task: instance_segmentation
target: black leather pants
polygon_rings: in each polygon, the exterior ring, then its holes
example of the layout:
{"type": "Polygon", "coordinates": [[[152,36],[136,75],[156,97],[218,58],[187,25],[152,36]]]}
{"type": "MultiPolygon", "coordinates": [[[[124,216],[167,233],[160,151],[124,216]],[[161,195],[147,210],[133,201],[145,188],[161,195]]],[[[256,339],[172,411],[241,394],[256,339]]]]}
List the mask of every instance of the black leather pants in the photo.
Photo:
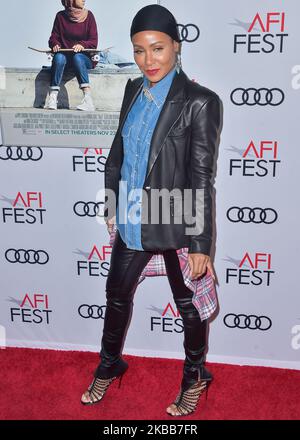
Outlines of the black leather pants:
{"type": "MultiPolygon", "coordinates": [[[[128,324],[132,311],[134,294],[138,283],[138,279],[142,271],[152,257],[153,252],[128,249],[117,231],[111,254],[110,266],[106,286],[107,309],[106,309],[100,355],[101,361],[95,373],[95,377],[107,378],[121,374],[128,365],[121,359],[121,353],[128,324]]],[[[192,303],[193,292],[185,286],[176,250],[166,250],[163,254],[169,282],[177,308],[183,321],[185,358],[182,384],[185,388],[198,379],[198,370],[202,377],[207,334],[207,321],[201,321],[198,311],[192,303]]]]}

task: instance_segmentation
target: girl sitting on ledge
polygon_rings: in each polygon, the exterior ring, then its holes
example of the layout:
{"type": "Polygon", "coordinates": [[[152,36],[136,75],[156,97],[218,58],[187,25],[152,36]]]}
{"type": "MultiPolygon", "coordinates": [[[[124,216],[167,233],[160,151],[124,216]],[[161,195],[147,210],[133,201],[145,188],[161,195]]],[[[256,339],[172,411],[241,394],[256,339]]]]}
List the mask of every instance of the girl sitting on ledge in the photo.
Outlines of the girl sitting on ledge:
{"type": "Polygon", "coordinates": [[[98,36],[96,20],[92,12],[85,8],[85,0],[60,0],[65,10],[57,12],[49,42],[49,46],[54,53],[51,70],[51,78],[49,98],[45,108],[53,110],[57,109],[58,94],[64,71],[66,67],[74,69],[80,87],[83,92],[83,99],[80,105],[76,106],[78,110],[87,111],[91,111],[95,110],[94,104],[91,96],[88,70],[94,68],[97,63],[93,62],[90,55],[81,51],[84,49],[96,49],[98,45],[98,36]],[[60,49],[73,49],[74,52],[66,53],[60,52],[60,49]]]}

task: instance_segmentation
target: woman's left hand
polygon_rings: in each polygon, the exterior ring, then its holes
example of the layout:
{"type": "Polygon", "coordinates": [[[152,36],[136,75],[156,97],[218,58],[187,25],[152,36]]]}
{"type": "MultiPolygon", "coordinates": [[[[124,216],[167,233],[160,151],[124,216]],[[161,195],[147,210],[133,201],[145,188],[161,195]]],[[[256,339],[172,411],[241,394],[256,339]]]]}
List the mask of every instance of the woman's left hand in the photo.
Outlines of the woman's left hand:
{"type": "Polygon", "coordinates": [[[74,51],[74,52],[78,53],[76,52],[80,52],[85,49],[84,48],[82,45],[78,44],[77,44],[72,47],[74,51]]]}
{"type": "Polygon", "coordinates": [[[208,269],[212,276],[214,280],[216,279],[210,256],[200,253],[191,253],[189,254],[188,255],[188,261],[190,269],[192,279],[200,277],[200,276],[205,274],[206,270],[208,269]]]}

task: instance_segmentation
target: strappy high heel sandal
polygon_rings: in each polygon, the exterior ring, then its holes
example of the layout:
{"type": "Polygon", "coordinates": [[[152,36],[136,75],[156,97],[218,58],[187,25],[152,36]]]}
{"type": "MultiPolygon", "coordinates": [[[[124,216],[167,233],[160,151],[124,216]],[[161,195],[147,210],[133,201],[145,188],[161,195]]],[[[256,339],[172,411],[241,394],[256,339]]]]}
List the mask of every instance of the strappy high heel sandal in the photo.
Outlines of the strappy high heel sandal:
{"type": "Polygon", "coordinates": [[[205,377],[200,378],[200,372],[198,372],[198,381],[191,385],[188,389],[184,391],[181,386],[179,393],[176,398],[174,402],[169,406],[173,405],[176,407],[175,411],[179,414],[173,414],[167,411],[166,411],[168,415],[175,416],[184,416],[192,414],[196,410],[200,397],[206,389],[206,398],[207,400],[208,388],[211,383],[213,378],[207,370],[205,370],[205,377]]]}
{"type": "Polygon", "coordinates": [[[103,368],[102,364],[100,363],[94,373],[94,377],[93,381],[90,385],[87,390],[83,395],[86,399],[86,401],[81,399],[81,403],[84,405],[91,405],[100,402],[103,398],[107,390],[111,384],[115,379],[119,378],[119,387],[120,389],[122,377],[128,368],[128,364],[121,358],[118,362],[107,368],[103,368]],[[110,375],[112,377],[106,377],[110,375]]]}
{"type": "Polygon", "coordinates": [[[123,372],[120,376],[116,376],[108,379],[103,379],[96,377],[93,380],[93,381],[86,392],[84,394],[89,400],[84,402],[81,398],[81,403],[84,405],[91,405],[100,402],[103,398],[107,390],[113,381],[119,377],[119,383],[118,388],[120,388],[122,378],[125,372],[123,372]]]}

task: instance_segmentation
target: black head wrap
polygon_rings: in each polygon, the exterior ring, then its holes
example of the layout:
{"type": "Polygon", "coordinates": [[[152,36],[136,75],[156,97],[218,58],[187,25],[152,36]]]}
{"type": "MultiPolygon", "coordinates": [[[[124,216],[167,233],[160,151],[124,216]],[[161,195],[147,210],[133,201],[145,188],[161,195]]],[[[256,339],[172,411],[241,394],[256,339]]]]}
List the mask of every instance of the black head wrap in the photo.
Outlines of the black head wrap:
{"type": "Polygon", "coordinates": [[[175,19],[171,12],[166,8],[162,6],[157,4],[153,4],[144,7],[138,11],[133,20],[130,31],[130,35],[131,39],[135,33],[147,30],[159,31],[168,34],[174,41],[180,42],[177,24],[175,19]]]}

